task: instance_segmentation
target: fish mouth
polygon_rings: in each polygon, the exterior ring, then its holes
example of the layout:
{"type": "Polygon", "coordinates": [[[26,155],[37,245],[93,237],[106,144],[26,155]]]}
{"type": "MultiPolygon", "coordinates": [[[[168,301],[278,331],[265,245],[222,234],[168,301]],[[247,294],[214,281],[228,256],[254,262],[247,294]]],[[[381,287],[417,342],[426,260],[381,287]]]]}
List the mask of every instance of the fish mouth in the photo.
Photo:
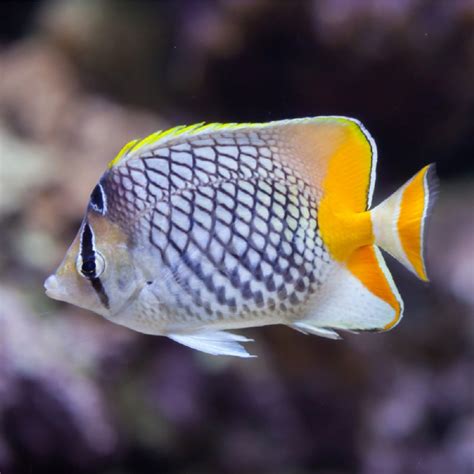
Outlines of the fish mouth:
{"type": "Polygon", "coordinates": [[[58,279],[55,275],[51,275],[45,280],[44,285],[45,291],[47,296],[53,299],[60,300],[64,299],[63,298],[60,291],[58,279]]]}

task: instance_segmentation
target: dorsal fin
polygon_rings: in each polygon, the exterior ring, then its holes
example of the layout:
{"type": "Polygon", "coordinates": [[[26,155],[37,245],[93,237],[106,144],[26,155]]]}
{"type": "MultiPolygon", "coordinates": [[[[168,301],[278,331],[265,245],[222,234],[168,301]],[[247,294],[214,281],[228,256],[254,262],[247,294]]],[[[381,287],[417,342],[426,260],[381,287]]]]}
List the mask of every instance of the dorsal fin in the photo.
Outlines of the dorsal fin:
{"type": "MultiPolygon", "coordinates": [[[[312,169],[315,162],[327,162],[327,155],[333,152],[335,146],[345,139],[344,134],[345,130],[359,131],[362,136],[367,136],[370,141],[370,136],[357,119],[335,116],[320,116],[268,122],[264,123],[208,123],[202,122],[190,125],[180,125],[169,129],[157,131],[142,139],[133,140],[126,144],[109,164],[110,169],[123,162],[138,156],[150,148],[162,145],[173,140],[196,136],[202,134],[226,131],[234,131],[246,129],[263,129],[275,127],[279,127],[283,130],[287,129],[289,133],[286,138],[296,137],[295,143],[302,152],[301,162],[293,163],[298,167],[307,167],[308,163],[312,169]],[[296,143],[301,139],[301,143],[296,143]]],[[[371,197],[373,186],[368,196],[371,197]]]]}

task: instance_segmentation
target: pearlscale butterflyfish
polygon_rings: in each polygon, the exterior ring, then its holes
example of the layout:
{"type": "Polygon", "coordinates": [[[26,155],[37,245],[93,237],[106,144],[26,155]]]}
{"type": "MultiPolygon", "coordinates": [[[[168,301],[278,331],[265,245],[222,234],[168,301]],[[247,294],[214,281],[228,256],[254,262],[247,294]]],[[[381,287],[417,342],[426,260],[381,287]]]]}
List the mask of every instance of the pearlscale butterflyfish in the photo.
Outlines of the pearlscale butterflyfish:
{"type": "Polygon", "coordinates": [[[329,116],[250,124],[200,124],[176,127],[127,144],[109,165],[92,192],[80,229],[58,270],[44,282],[48,296],[94,311],[111,321],[143,333],[166,336],[182,344],[210,354],[251,357],[242,343],[250,340],[227,330],[278,324],[287,325],[301,332],[337,339],[341,332],[386,331],[400,323],[404,305],[380,250],[388,252],[421,280],[428,281],[424,258],[426,221],[433,204],[437,182],[433,165],[427,165],[386,200],[372,209],[372,198],[376,179],[377,147],[371,135],[357,119],[329,116]]]}

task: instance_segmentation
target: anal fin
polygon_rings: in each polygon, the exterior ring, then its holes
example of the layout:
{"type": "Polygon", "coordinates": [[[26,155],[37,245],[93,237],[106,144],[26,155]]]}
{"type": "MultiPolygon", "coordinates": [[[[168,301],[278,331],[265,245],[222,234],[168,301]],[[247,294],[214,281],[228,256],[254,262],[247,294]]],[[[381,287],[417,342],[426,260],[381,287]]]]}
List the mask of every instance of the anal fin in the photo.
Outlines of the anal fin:
{"type": "Polygon", "coordinates": [[[331,339],[336,340],[342,339],[338,333],[333,330],[321,327],[314,325],[315,321],[309,320],[299,321],[294,323],[290,325],[290,327],[301,332],[305,334],[312,334],[331,339]]]}
{"type": "Polygon", "coordinates": [[[293,323],[294,328],[328,337],[335,336],[327,331],[342,330],[358,332],[363,331],[383,331],[388,330],[395,326],[401,320],[403,309],[403,303],[388,269],[380,252],[376,246],[371,245],[358,248],[345,264],[340,264],[331,275],[309,310],[309,314],[301,320],[293,323]]]}
{"type": "MultiPolygon", "coordinates": [[[[386,265],[383,257],[380,251],[375,245],[359,247],[352,255],[349,260],[347,266],[352,275],[361,283],[369,294],[385,304],[383,311],[382,308],[377,310],[380,321],[380,325],[369,329],[384,330],[389,330],[399,323],[403,314],[403,302],[391,274],[386,265]]],[[[356,330],[364,328],[353,328],[356,330]]]]}
{"type": "Polygon", "coordinates": [[[201,330],[196,332],[184,333],[166,334],[169,338],[188,347],[213,355],[225,355],[246,358],[257,356],[249,354],[245,348],[240,342],[251,342],[252,340],[240,335],[218,330],[201,330]]]}

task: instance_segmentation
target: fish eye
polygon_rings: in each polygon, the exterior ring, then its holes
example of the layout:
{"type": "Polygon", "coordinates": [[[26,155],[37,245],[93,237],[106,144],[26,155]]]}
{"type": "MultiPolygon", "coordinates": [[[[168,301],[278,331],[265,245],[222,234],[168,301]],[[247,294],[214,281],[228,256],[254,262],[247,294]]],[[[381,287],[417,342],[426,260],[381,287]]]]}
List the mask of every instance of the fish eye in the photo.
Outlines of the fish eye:
{"type": "Polygon", "coordinates": [[[79,255],[76,263],[77,269],[80,275],[86,278],[90,279],[97,278],[104,272],[105,268],[105,260],[103,256],[99,252],[95,251],[93,255],[83,260],[81,256],[79,255]]]}

